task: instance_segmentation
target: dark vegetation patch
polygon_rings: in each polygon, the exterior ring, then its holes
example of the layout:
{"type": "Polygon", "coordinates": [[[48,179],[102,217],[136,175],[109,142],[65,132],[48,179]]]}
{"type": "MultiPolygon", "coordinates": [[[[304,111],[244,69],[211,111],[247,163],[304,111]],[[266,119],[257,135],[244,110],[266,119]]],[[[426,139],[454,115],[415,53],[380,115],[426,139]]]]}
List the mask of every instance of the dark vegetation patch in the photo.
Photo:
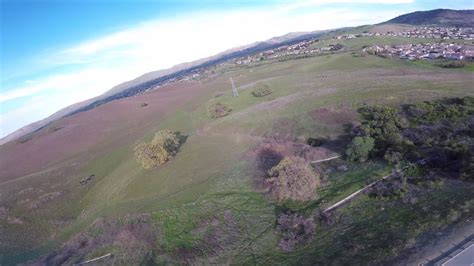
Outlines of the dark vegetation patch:
{"type": "Polygon", "coordinates": [[[91,182],[94,177],[95,179],[95,175],[91,174],[93,175],[86,176],[85,178],[81,179],[80,184],[84,186],[85,185],[86,185],[90,182],[91,182]]]}
{"type": "Polygon", "coordinates": [[[110,264],[143,264],[152,254],[156,239],[150,221],[150,215],[130,215],[123,218],[113,219],[99,219],[86,231],[76,236],[57,251],[47,256],[40,258],[36,263],[43,265],[54,265],[75,264],[107,254],[112,252],[113,256],[107,258],[99,262],[110,264]]]}
{"type": "Polygon", "coordinates": [[[383,180],[377,183],[369,189],[367,193],[369,197],[373,198],[382,199],[388,199],[388,200],[396,198],[402,198],[404,194],[407,190],[407,181],[405,177],[401,175],[393,178],[389,180],[383,180]]]}
{"type": "Polygon", "coordinates": [[[450,61],[448,62],[437,63],[439,64],[437,65],[443,68],[464,68],[466,65],[466,63],[462,61],[450,61]]]}
{"type": "Polygon", "coordinates": [[[281,250],[288,252],[293,251],[297,247],[312,241],[315,235],[315,225],[312,218],[306,218],[301,215],[296,213],[290,214],[283,213],[278,217],[277,224],[277,228],[281,235],[281,238],[278,245],[281,250]]]}
{"type": "Polygon", "coordinates": [[[326,143],[327,141],[327,139],[318,137],[311,137],[307,139],[307,144],[313,147],[319,147],[326,143]]]}
{"type": "Polygon", "coordinates": [[[346,152],[348,160],[363,161],[368,157],[373,158],[382,158],[393,165],[399,165],[405,163],[416,163],[430,169],[435,169],[449,177],[470,179],[473,167],[472,155],[474,150],[474,97],[465,97],[463,98],[453,98],[428,101],[416,104],[404,105],[399,109],[383,106],[366,106],[359,109],[361,116],[361,122],[353,125],[350,133],[353,138],[346,152]]]}
{"type": "Polygon", "coordinates": [[[266,176],[268,171],[279,163],[284,157],[295,156],[303,158],[307,161],[311,161],[327,158],[332,151],[322,148],[316,149],[307,144],[275,139],[269,139],[260,143],[250,150],[246,155],[250,161],[254,162],[257,171],[256,176],[266,176]]]}
{"type": "Polygon", "coordinates": [[[226,116],[227,115],[232,111],[232,109],[229,105],[222,103],[221,103],[217,102],[219,103],[214,103],[209,105],[208,110],[208,114],[210,118],[214,119],[226,116]]]}

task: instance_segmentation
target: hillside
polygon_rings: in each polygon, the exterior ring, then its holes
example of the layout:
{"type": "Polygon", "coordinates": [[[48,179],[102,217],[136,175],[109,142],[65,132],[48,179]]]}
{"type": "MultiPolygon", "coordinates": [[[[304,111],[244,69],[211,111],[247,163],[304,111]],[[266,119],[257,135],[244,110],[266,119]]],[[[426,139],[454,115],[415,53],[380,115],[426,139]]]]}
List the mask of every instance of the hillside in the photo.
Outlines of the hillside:
{"type": "Polygon", "coordinates": [[[439,9],[434,10],[426,11],[419,11],[406,14],[397,17],[386,22],[387,23],[409,24],[414,25],[430,25],[445,26],[468,27],[474,27],[474,10],[461,10],[439,9]]]}
{"type": "Polygon", "coordinates": [[[110,101],[139,94],[168,82],[170,80],[175,79],[192,72],[196,72],[203,68],[211,66],[227,60],[252,54],[257,52],[266,50],[289,43],[296,42],[303,39],[312,38],[323,33],[319,32],[296,32],[294,33],[289,33],[283,36],[275,37],[265,41],[256,42],[248,45],[232,48],[216,55],[189,62],[179,64],[168,69],[155,71],[144,74],[133,80],[115,86],[103,94],[79,103],[74,104],[63,109],[46,118],[28,125],[0,139],[0,145],[15,140],[32,133],[46,126],[58,118],[87,110],[94,108],[110,101]]]}

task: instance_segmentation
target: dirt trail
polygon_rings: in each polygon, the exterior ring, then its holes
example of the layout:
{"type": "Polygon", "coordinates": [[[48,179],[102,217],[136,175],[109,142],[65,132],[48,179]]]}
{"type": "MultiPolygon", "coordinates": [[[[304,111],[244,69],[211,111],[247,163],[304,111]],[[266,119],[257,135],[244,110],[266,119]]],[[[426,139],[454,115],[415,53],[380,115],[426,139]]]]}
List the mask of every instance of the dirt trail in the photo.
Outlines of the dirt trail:
{"type": "Polygon", "coordinates": [[[366,191],[378,183],[382,181],[390,178],[397,175],[401,172],[401,169],[390,174],[385,176],[380,179],[375,181],[364,187],[351,194],[345,198],[325,209],[323,212],[326,213],[336,209],[341,206],[348,202],[360,194],[366,191]]]}

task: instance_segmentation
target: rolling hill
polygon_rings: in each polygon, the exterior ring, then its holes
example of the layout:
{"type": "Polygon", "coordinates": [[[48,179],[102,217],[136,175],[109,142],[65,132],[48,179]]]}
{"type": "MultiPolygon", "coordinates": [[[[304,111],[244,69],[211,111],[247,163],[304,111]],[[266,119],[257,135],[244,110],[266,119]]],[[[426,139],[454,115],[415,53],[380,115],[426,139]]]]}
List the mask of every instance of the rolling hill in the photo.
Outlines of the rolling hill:
{"type": "MultiPolygon", "coordinates": [[[[474,95],[472,88],[473,62],[467,62],[464,68],[447,69],[430,62],[408,61],[363,53],[363,48],[372,45],[387,45],[426,42],[426,39],[379,35],[345,39],[332,38],[337,34],[386,31],[387,27],[366,25],[332,32],[297,33],[255,44],[165,72],[152,73],[114,89],[103,97],[88,101],[51,120],[33,133],[0,146],[0,265],[32,264],[37,265],[73,265],[102,257],[93,263],[112,265],[214,264],[317,265],[417,264],[433,255],[418,256],[420,250],[433,244],[442,233],[472,225],[474,214],[474,182],[453,175],[470,157],[459,157],[455,150],[472,149],[471,139],[460,139],[467,147],[454,142],[472,130],[473,119],[468,104],[474,95]],[[455,162],[448,173],[435,169],[412,167],[401,183],[381,182],[368,193],[363,193],[330,213],[324,211],[381,177],[396,176],[398,169],[411,166],[408,160],[395,165],[375,153],[366,161],[350,161],[344,155],[351,136],[367,115],[360,115],[359,111],[372,106],[388,111],[380,118],[390,120],[398,110],[404,110],[420,121],[404,117],[395,124],[371,124],[383,129],[375,132],[389,132],[395,141],[385,141],[391,145],[404,137],[433,132],[449,132],[449,118],[460,118],[452,123],[459,128],[448,138],[442,138],[455,162]],[[303,165],[303,179],[314,178],[307,201],[280,201],[274,197],[269,183],[277,183],[274,173],[292,159],[303,165]],[[160,130],[179,131],[183,138],[177,151],[170,160],[154,168],[146,169],[137,161],[137,147],[152,141],[160,130]],[[285,44],[313,39],[307,50],[322,49],[320,54],[291,54],[239,64],[231,59],[274,49],[285,44]],[[194,80],[164,83],[168,79],[203,68],[210,73],[194,80]],[[450,98],[448,107],[434,104],[444,98],[450,98]],[[443,117],[436,127],[430,126],[439,116],[443,117]],[[404,128],[404,134],[389,131],[404,128]],[[162,83],[159,89],[148,89],[162,83]],[[233,95],[233,84],[239,95],[233,95]],[[266,92],[262,94],[255,93],[263,88],[266,92]]],[[[427,141],[426,150],[431,148],[438,139],[422,134],[418,142],[427,141]]],[[[301,170],[288,167],[288,177],[301,170]]],[[[390,149],[393,159],[402,151],[390,149]]],[[[412,145],[406,140],[399,145],[412,145]]]]}

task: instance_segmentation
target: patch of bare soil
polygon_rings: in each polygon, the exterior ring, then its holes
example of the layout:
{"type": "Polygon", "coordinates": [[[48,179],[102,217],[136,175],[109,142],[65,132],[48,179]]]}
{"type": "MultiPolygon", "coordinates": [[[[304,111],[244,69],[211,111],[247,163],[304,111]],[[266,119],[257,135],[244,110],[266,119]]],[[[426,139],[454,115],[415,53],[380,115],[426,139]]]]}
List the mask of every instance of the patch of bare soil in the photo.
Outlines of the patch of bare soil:
{"type": "MultiPolygon", "coordinates": [[[[29,265],[52,265],[75,264],[79,263],[91,258],[91,254],[95,251],[101,248],[110,248],[115,251],[110,251],[114,255],[99,263],[114,264],[134,264],[136,265],[142,263],[147,254],[151,252],[155,244],[155,235],[152,228],[149,215],[142,214],[140,215],[129,215],[122,219],[98,219],[88,231],[81,233],[66,243],[58,250],[47,256],[45,256],[34,262],[29,265]]],[[[105,254],[97,254],[100,256],[105,254]]]]}
{"type": "Polygon", "coordinates": [[[280,108],[290,103],[302,98],[303,94],[301,93],[296,93],[294,94],[293,94],[277,98],[273,100],[265,102],[260,103],[251,108],[253,109],[251,110],[256,111],[267,110],[280,108]]]}
{"type": "Polygon", "coordinates": [[[266,173],[269,169],[278,164],[281,159],[288,156],[296,156],[304,158],[307,161],[315,161],[333,156],[334,153],[330,150],[323,147],[312,147],[304,143],[293,142],[284,140],[272,139],[269,138],[258,144],[246,153],[246,157],[250,160],[256,163],[257,170],[262,171],[266,173]]]}
{"type": "Polygon", "coordinates": [[[35,209],[46,204],[63,195],[64,193],[60,191],[54,191],[56,192],[52,192],[44,194],[38,197],[38,199],[31,202],[30,201],[29,208],[31,209],[35,209]]]}

